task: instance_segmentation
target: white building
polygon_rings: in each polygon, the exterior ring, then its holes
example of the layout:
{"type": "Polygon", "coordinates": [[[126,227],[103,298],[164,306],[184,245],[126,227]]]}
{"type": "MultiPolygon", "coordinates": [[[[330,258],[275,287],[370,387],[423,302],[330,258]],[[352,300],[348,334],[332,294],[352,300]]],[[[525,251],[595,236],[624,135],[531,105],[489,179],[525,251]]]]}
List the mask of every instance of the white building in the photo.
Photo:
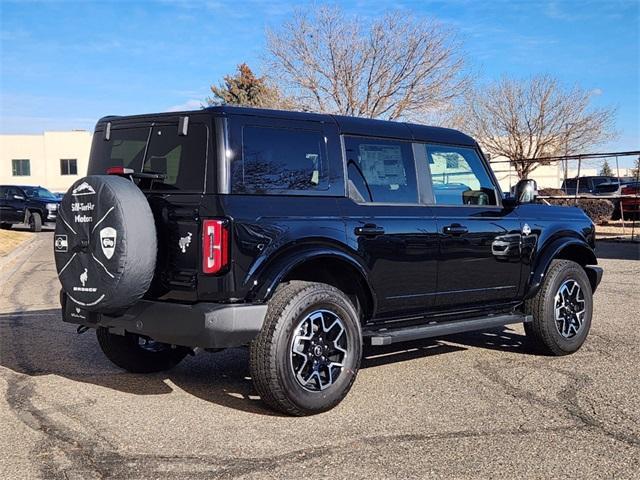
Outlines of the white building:
{"type": "Polygon", "coordinates": [[[0,184],[27,185],[40,185],[54,192],[65,192],[74,181],[86,175],[92,137],[92,132],[84,131],[65,131],[63,132],[46,132],[42,134],[24,135],[0,135],[0,184]]]}

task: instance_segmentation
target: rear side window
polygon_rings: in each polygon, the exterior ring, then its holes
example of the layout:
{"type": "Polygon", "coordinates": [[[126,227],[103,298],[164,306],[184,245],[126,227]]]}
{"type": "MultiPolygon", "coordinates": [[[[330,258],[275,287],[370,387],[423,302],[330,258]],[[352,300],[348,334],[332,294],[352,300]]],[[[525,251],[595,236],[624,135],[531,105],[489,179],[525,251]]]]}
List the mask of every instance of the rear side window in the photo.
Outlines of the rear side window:
{"type": "Polygon", "coordinates": [[[253,126],[243,126],[242,131],[242,158],[231,163],[232,193],[249,193],[258,194],[281,193],[303,193],[307,191],[320,191],[329,189],[328,172],[324,137],[320,132],[303,130],[253,126]]]}
{"type": "Polygon", "coordinates": [[[418,198],[415,169],[411,146],[408,142],[359,137],[345,137],[345,146],[349,188],[349,195],[357,201],[362,202],[389,203],[418,203],[418,198]]]}

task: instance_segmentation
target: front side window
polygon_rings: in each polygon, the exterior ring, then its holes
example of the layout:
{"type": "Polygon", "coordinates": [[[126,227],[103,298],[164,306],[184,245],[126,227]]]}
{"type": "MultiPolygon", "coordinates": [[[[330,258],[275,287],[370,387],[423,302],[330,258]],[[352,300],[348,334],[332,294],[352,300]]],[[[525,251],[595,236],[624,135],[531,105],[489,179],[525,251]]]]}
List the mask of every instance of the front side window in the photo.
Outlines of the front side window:
{"type": "Polygon", "coordinates": [[[36,198],[44,200],[57,200],[57,197],[47,189],[40,187],[24,187],[24,191],[27,196],[31,198],[36,198]]]}
{"type": "Polygon", "coordinates": [[[261,194],[276,193],[303,193],[309,191],[320,191],[329,189],[329,181],[324,136],[316,131],[254,126],[243,126],[242,131],[242,159],[232,162],[232,192],[261,194]]]}
{"type": "Polygon", "coordinates": [[[362,137],[345,137],[344,141],[345,147],[349,188],[349,195],[357,201],[362,202],[387,203],[417,203],[418,199],[415,170],[411,146],[408,142],[362,137]]]}
{"type": "Polygon", "coordinates": [[[12,159],[12,176],[30,176],[30,159],[12,159]]]}
{"type": "Polygon", "coordinates": [[[61,175],[77,175],[77,159],[60,159],[60,169],[61,175]]]}
{"type": "Polygon", "coordinates": [[[497,199],[495,187],[483,163],[475,150],[471,148],[444,146],[436,146],[428,145],[427,150],[428,163],[431,176],[434,199],[436,205],[497,205],[497,199]]]}

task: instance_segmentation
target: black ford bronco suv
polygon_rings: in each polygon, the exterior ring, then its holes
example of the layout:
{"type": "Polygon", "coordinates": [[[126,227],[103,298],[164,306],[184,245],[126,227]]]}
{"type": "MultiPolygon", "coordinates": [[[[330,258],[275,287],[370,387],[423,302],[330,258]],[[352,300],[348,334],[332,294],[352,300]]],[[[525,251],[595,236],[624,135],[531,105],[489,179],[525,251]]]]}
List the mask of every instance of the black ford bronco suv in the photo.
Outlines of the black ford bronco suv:
{"type": "Polygon", "coordinates": [[[64,321],[96,329],[100,346],[112,363],[133,373],[169,370],[195,349],[208,351],[249,345],[251,377],[260,396],[270,406],[296,416],[326,411],[342,401],[356,378],[364,343],[379,345],[521,323],[534,344],[553,356],[568,354],[580,348],[590,329],[593,293],[603,275],[594,254],[594,226],[580,209],[536,204],[534,181],[521,180],[513,197],[504,196],[476,141],[458,131],[411,124],[327,115],[215,106],[201,111],[104,118],[96,124],[87,177],[77,181],[65,195],[58,213],[54,244],[64,321]]]}

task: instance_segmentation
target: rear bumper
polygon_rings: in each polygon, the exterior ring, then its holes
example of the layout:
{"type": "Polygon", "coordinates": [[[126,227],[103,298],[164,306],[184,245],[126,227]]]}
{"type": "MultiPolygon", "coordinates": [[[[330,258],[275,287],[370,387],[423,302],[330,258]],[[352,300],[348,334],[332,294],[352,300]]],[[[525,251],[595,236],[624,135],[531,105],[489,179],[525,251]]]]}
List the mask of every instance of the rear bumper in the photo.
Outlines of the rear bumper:
{"type": "Polygon", "coordinates": [[[267,304],[226,304],[203,303],[188,305],[141,300],[119,316],[89,313],[76,308],[74,304],[63,300],[63,321],[93,327],[106,327],[115,333],[123,334],[127,332],[146,336],[157,341],[181,346],[211,348],[225,348],[246,345],[256,337],[260,331],[267,311],[267,304]]]}

